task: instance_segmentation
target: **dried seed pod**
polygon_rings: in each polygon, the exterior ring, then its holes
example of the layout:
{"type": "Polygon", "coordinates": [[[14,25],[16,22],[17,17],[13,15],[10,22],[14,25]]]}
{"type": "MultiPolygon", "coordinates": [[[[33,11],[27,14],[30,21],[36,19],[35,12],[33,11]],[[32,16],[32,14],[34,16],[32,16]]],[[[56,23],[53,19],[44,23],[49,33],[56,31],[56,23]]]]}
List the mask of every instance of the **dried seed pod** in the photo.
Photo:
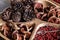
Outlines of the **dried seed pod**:
{"type": "Polygon", "coordinates": [[[28,4],[23,15],[23,19],[26,21],[29,21],[33,19],[34,17],[35,19],[35,16],[33,8],[30,6],[28,4]]]}
{"type": "Polygon", "coordinates": [[[21,19],[21,13],[17,11],[18,12],[13,12],[12,15],[11,19],[15,22],[19,22],[21,19]]]}

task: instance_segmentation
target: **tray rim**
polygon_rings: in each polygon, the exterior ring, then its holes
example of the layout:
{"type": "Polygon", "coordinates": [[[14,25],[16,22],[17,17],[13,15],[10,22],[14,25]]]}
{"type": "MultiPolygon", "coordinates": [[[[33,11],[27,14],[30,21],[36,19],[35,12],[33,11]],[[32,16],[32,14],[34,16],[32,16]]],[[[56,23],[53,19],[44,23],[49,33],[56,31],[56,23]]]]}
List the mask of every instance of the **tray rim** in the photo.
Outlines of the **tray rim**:
{"type": "Polygon", "coordinates": [[[60,7],[60,4],[52,0],[45,0],[57,6],[58,7],[60,7]]]}

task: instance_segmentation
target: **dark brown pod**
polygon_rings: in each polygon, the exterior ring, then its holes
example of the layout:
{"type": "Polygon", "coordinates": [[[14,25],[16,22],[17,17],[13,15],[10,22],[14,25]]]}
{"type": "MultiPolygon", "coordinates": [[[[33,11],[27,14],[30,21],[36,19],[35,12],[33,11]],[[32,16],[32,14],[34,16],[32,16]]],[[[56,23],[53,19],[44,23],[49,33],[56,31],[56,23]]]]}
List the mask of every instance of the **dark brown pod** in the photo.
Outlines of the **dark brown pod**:
{"type": "Polygon", "coordinates": [[[21,13],[19,12],[13,12],[12,15],[11,20],[13,20],[15,22],[19,22],[21,19],[21,13]]]}

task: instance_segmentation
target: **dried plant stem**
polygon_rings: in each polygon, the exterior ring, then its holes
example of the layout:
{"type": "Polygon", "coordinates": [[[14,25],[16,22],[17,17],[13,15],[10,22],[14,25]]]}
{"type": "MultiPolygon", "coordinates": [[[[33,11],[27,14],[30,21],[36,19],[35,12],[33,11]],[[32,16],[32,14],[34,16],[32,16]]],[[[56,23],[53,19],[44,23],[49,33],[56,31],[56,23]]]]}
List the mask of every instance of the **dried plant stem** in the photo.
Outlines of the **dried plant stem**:
{"type": "Polygon", "coordinates": [[[11,40],[6,37],[1,33],[0,32],[0,36],[6,40],[11,40]]]}

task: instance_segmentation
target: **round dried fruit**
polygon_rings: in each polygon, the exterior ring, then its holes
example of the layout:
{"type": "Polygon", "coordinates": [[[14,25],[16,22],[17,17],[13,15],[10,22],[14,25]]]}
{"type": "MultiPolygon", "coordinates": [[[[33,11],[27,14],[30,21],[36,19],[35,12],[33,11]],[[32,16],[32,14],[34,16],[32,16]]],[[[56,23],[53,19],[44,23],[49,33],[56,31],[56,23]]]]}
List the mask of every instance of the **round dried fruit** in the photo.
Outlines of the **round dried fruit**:
{"type": "Polygon", "coordinates": [[[15,22],[19,22],[21,19],[21,13],[19,12],[14,12],[13,14],[12,12],[12,16],[11,19],[15,22]]]}

